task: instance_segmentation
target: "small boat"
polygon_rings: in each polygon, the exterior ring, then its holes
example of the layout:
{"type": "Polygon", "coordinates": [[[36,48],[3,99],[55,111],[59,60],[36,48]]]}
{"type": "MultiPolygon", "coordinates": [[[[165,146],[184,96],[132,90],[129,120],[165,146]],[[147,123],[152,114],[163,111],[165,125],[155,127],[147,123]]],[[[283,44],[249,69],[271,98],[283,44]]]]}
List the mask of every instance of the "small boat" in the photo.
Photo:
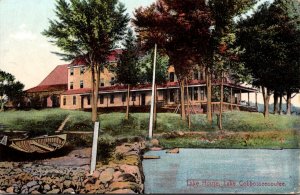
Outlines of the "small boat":
{"type": "Polygon", "coordinates": [[[12,139],[8,140],[7,136],[3,137],[0,143],[16,150],[21,151],[27,153],[45,153],[52,152],[61,148],[65,145],[66,141],[67,134],[59,134],[61,135],[43,136],[34,138],[22,139],[12,139]]]}

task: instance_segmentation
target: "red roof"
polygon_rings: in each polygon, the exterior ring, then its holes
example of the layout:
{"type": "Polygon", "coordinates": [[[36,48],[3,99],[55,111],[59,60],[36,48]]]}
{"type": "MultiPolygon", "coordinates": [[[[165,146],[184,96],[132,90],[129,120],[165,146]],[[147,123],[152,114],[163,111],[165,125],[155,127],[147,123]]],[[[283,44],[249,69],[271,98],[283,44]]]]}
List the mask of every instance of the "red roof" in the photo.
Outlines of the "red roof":
{"type": "Polygon", "coordinates": [[[67,90],[68,80],[68,68],[67,70],[68,65],[58,65],[41,83],[37,86],[26,90],[26,92],[33,93],[33,92],[37,92],[54,91],[67,90]]]}
{"type": "Polygon", "coordinates": [[[39,85],[35,87],[31,88],[25,91],[28,93],[43,92],[59,91],[62,91],[67,90],[67,84],[62,84],[58,85],[43,85],[41,86],[39,85]]]}
{"type": "MultiPolygon", "coordinates": [[[[121,52],[124,50],[120,49],[116,49],[112,51],[111,52],[107,59],[108,62],[116,62],[118,60],[118,56],[123,53],[121,52]]],[[[74,60],[70,65],[86,65],[86,61],[82,58],[78,58],[74,60]]]]}
{"type": "Polygon", "coordinates": [[[42,81],[39,85],[39,86],[46,85],[52,85],[67,84],[68,82],[68,68],[67,70],[68,65],[59,65],[42,81]]]}

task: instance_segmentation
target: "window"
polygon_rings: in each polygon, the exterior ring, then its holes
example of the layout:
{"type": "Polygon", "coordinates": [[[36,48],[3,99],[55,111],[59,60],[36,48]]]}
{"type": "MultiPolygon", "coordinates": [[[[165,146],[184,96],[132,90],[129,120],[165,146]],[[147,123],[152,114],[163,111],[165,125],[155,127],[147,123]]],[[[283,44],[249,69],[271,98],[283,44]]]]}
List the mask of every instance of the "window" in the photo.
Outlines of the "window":
{"type": "Polygon", "coordinates": [[[66,105],[66,96],[64,96],[63,99],[63,105],[66,105]]]}
{"type": "Polygon", "coordinates": [[[194,100],[196,100],[197,102],[198,98],[198,87],[194,87],[194,100]]]}
{"type": "Polygon", "coordinates": [[[100,104],[104,104],[104,95],[100,95],[100,104]]]}
{"type": "Polygon", "coordinates": [[[200,80],[204,80],[204,73],[201,72],[200,75],[200,80]]]}
{"type": "Polygon", "coordinates": [[[70,74],[71,76],[74,75],[74,69],[72,65],[70,68],[70,74]]]}
{"type": "Polygon", "coordinates": [[[103,87],[104,85],[104,78],[101,78],[100,81],[100,86],[103,87]]]}
{"type": "Polygon", "coordinates": [[[91,104],[91,100],[90,96],[87,96],[87,104],[90,105],[91,104]]]}
{"type": "Polygon", "coordinates": [[[204,88],[201,88],[200,92],[200,96],[201,100],[204,100],[204,88]]]}
{"type": "Polygon", "coordinates": [[[174,82],[174,72],[170,72],[169,76],[169,80],[170,82],[174,82]]]}
{"type": "Polygon", "coordinates": [[[136,93],[134,91],[132,94],[132,101],[136,101],[136,93]]]}
{"type": "Polygon", "coordinates": [[[174,102],[175,92],[175,90],[173,89],[171,90],[170,91],[170,102],[174,102]]]}
{"type": "Polygon", "coordinates": [[[73,105],[76,105],[76,96],[73,96],[73,105]]]}
{"type": "Polygon", "coordinates": [[[125,102],[126,100],[126,93],[123,93],[122,96],[122,102],[125,102]]]}
{"type": "Polygon", "coordinates": [[[194,79],[197,80],[199,79],[198,73],[199,72],[195,70],[194,73],[194,79]]]}
{"type": "Polygon", "coordinates": [[[80,83],[80,88],[83,88],[84,87],[83,80],[81,80],[80,83]]]}
{"type": "Polygon", "coordinates": [[[81,75],[84,74],[85,70],[85,67],[81,66],[80,69],[80,73],[81,75]]]}
{"type": "Polygon", "coordinates": [[[114,94],[111,94],[110,97],[110,104],[114,104],[114,94]]]}
{"type": "Polygon", "coordinates": [[[115,84],[115,78],[113,76],[111,79],[111,82],[110,82],[112,86],[115,84]]]}
{"type": "Polygon", "coordinates": [[[74,88],[73,83],[74,82],[70,82],[70,89],[73,89],[74,88]]]}

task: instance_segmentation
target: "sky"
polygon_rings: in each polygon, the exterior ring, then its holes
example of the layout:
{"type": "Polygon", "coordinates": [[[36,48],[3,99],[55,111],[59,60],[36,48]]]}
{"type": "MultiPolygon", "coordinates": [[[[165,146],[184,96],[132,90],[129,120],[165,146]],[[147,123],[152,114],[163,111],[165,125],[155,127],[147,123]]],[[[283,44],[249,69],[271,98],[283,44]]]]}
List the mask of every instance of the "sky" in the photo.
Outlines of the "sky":
{"type": "MultiPolygon", "coordinates": [[[[68,64],[68,62],[60,60],[60,57],[50,52],[59,51],[59,49],[47,41],[49,40],[40,33],[49,27],[49,19],[55,18],[55,0],[0,0],[0,69],[13,74],[16,78],[18,80],[25,84],[25,89],[33,87],[39,84],[57,65],[68,64]]],[[[149,5],[155,0],[119,0],[125,4],[127,11],[131,16],[135,8],[149,5]]]]}
{"type": "MultiPolygon", "coordinates": [[[[58,56],[50,52],[59,52],[58,48],[49,43],[47,38],[40,33],[49,27],[49,19],[55,19],[55,0],[0,0],[0,69],[13,74],[16,78],[18,80],[25,84],[25,89],[28,89],[37,85],[58,65],[71,63],[70,62],[62,61],[59,56],[58,56]]],[[[147,6],[156,1],[154,0],[119,0],[126,5],[127,13],[129,13],[132,17],[134,9],[143,6],[147,6]]],[[[267,1],[271,2],[274,0],[261,0],[258,5],[267,1]]],[[[296,104],[300,106],[300,96],[296,100],[296,104]]],[[[253,93],[249,99],[254,100],[253,93]]],[[[262,98],[260,97],[258,102],[262,102],[262,98]]],[[[247,100],[247,97],[242,98],[247,100]]]]}

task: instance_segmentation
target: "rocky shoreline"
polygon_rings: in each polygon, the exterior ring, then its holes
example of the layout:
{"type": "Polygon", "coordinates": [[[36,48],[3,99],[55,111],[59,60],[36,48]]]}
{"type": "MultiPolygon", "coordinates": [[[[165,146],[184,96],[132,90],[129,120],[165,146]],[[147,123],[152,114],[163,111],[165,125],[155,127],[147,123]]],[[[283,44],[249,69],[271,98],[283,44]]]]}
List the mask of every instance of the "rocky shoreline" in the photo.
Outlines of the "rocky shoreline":
{"type": "MultiPolygon", "coordinates": [[[[62,159],[57,159],[53,161],[21,162],[0,162],[0,194],[56,194],[61,193],[68,194],[103,193],[137,193],[139,194],[144,192],[144,177],[141,156],[146,147],[145,141],[138,141],[140,142],[126,143],[116,146],[114,153],[106,165],[99,163],[97,165],[96,170],[91,176],[89,173],[89,166],[84,163],[80,165],[77,161],[89,161],[90,156],[78,155],[74,155],[70,158],[68,163],[64,165],[56,165],[55,163],[62,159]],[[75,165],[72,165],[72,161],[74,161],[75,165]]],[[[61,157],[65,160],[68,161],[68,157],[61,157]]]]}

